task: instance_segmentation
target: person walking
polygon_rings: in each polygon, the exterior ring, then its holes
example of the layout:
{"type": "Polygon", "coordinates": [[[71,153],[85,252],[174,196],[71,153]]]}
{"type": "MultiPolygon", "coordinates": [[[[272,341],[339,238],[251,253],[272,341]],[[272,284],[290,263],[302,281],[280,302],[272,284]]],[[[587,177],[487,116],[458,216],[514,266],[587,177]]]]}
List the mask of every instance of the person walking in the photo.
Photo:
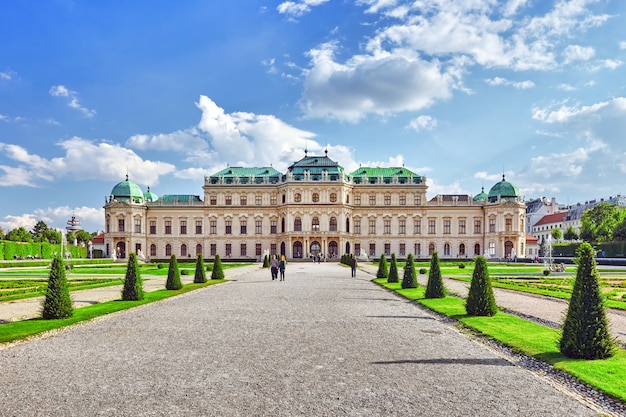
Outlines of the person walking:
{"type": "Polygon", "coordinates": [[[351,271],[351,275],[352,277],[356,277],[356,273],[357,261],[355,256],[352,256],[350,261],[351,271]]]}
{"type": "Polygon", "coordinates": [[[279,264],[276,255],[272,255],[270,262],[270,269],[272,277],[272,280],[276,280],[278,277],[278,268],[279,264]]]}
{"type": "Polygon", "coordinates": [[[285,274],[286,260],[285,255],[281,255],[281,258],[278,266],[280,274],[280,281],[284,281],[285,279],[285,274]]]}

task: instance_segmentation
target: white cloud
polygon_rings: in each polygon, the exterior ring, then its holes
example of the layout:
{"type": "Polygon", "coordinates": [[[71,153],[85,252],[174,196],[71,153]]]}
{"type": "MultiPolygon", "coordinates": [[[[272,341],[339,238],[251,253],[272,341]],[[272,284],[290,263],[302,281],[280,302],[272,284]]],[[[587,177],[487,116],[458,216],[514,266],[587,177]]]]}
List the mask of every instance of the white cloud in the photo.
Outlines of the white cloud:
{"type": "Polygon", "coordinates": [[[81,112],[85,117],[90,118],[94,117],[96,115],[96,111],[82,106],[79,102],[78,97],[78,93],[75,92],[62,85],[58,85],[50,87],[49,94],[54,97],[62,97],[68,99],[68,106],[81,112]]]}
{"type": "Polygon", "coordinates": [[[618,97],[606,102],[601,102],[585,106],[577,105],[568,106],[564,103],[558,103],[544,108],[536,107],[532,109],[532,115],[533,119],[548,123],[558,123],[583,122],[587,123],[602,120],[602,118],[615,116],[622,117],[626,114],[626,98],[622,97],[618,97]]]}
{"type": "Polygon", "coordinates": [[[300,1],[286,1],[282,3],[277,6],[277,11],[281,14],[287,15],[290,18],[295,18],[300,17],[310,12],[312,7],[316,7],[329,1],[330,0],[302,0],[300,1]]]}
{"type": "Polygon", "coordinates": [[[596,65],[592,67],[591,71],[596,71],[604,69],[614,70],[622,66],[623,65],[623,61],[618,59],[607,59],[603,60],[600,60],[596,65]]]}
{"type": "Polygon", "coordinates": [[[74,215],[81,221],[81,225],[88,233],[97,231],[88,227],[89,224],[101,224],[104,217],[104,210],[101,208],[95,208],[83,206],[79,207],[71,208],[67,206],[51,207],[41,209],[36,209],[31,213],[26,213],[18,216],[8,215],[0,220],[0,228],[5,232],[22,227],[29,231],[41,220],[50,227],[63,230],[67,221],[74,215]]]}
{"type": "Polygon", "coordinates": [[[12,78],[12,74],[8,72],[0,72],[0,79],[5,80],[11,80],[12,78]]]}
{"type": "Polygon", "coordinates": [[[577,88],[571,85],[566,83],[562,83],[557,86],[557,89],[564,91],[570,92],[578,90],[577,89],[577,88]]]}
{"type": "Polygon", "coordinates": [[[0,143],[0,152],[4,153],[7,158],[15,162],[16,166],[0,165],[0,184],[4,186],[36,186],[41,181],[49,182],[69,176],[76,180],[100,179],[111,180],[120,180],[127,171],[133,181],[142,184],[157,184],[159,176],[173,172],[175,167],[169,163],[145,160],[140,157],[131,150],[116,145],[105,143],[96,143],[77,137],[59,142],[58,145],[65,150],[65,156],[48,159],[29,153],[28,150],[18,145],[0,143]]]}
{"type": "Polygon", "coordinates": [[[563,51],[564,63],[567,64],[571,63],[575,61],[586,61],[592,58],[595,54],[595,49],[592,47],[583,47],[579,45],[568,45],[563,51]]]}
{"type": "Polygon", "coordinates": [[[410,121],[409,125],[407,127],[415,130],[418,132],[422,130],[432,130],[437,127],[437,119],[427,115],[421,115],[416,118],[410,121]]]}
{"type": "Polygon", "coordinates": [[[187,153],[193,153],[202,151],[208,148],[208,144],[196,127],[183,130],[179,130],[171,133],[150,135],[142,134],[133,135],[127,141],[125,145],[129,147],[141,150],[148,150],[171,151],[187,153]]]}
{"type": "Polygon", "coordinates": [[[619,44],[619,48],[622,49],[626,49],[626,41],[620,41],[619,44]]]}
{"type": "Polygon", "coordinates": [[[488,85],[495,86],[511,86],[517,89],[529,89],[535,87],[535,83],[529,80],[522,81],[516,82],[518,81],[511,81],[500,77],[496,77],[491,79],[486,79],[485,81],[488,85]]]}

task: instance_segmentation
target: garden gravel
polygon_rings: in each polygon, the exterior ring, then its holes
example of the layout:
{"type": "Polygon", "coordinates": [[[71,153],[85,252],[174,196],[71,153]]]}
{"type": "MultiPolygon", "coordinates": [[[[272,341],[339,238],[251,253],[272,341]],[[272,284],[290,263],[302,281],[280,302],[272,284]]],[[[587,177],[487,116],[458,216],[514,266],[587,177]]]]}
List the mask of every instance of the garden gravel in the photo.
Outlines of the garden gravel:
{"type": "Polygon", "coordinates": [[[426,416],[593,416],[605,412],[558,384],[508,360],[497,350],[460,333],[453,325],[370,282],[371,276],[360,271],[357,278],[350,278],[350,270],[335,263],[289,263],[285,282],[272,281],[267,269],[250,268],[229,282],[108,316],[21,343],[0,348],[0,416],[426,416]]]}

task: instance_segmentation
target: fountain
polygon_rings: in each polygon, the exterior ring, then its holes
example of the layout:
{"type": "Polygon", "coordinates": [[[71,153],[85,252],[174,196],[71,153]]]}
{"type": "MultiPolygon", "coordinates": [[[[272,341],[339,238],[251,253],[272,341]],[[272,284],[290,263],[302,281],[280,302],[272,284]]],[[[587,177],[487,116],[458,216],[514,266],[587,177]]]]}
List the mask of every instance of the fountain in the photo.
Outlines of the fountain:
{"type": "Polygon", "coordinates": [[[553,267],[552,236],[548,235],[545,245],[544,261],[544,265],[547,270],[552,271],[553,267]]]}

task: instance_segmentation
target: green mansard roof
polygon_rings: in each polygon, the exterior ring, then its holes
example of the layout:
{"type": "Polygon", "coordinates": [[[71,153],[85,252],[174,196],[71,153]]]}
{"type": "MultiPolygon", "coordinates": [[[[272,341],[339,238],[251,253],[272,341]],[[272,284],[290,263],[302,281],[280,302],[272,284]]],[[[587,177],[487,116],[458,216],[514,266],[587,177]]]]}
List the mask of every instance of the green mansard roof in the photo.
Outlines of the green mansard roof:
{"type": "Polygon", "coordinates": [[[228,167],[210,176],[209,179],[210,183],[215,184],[221,182],[228,183],[232,183],[236,182],[241,183],[260,183],[269,182],[277,182],[281,176],[281,173],[272,167],[228,167]]]}
{"type": "Polygon", "coordinates": [[[379,167],[375,168],[369,167],[361,167],[350,174],[350,175],[355,183],[363,183],[364,181],[368,183],[378,183],[379,179],[384,183],[388,184],[393,183],[395,178],[397,183],[422,183],[423,179],[421,175],[417,174],[406,168],[402,167],[379,167]]]}

